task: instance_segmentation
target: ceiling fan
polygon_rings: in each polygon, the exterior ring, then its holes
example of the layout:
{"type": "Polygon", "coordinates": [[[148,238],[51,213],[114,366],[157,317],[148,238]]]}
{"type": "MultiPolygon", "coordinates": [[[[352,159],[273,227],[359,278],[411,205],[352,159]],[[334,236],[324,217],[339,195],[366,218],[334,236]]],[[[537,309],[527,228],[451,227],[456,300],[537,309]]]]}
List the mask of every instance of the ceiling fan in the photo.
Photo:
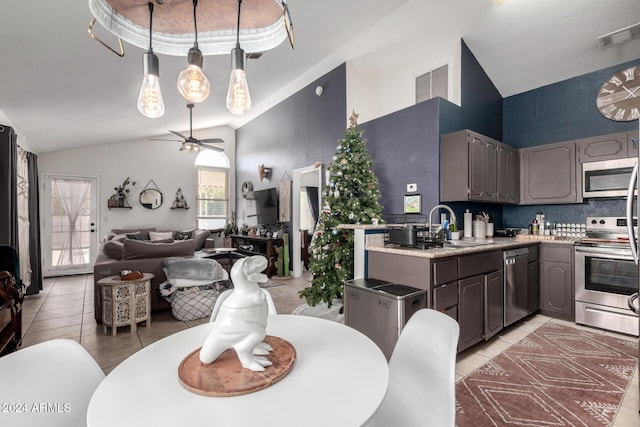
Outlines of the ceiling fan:
{"type": "MultiPolygon", "coordinates": [[[[190,103],[186,105],[189,110],[190,122],[189,135],[188,137],[176,131],[170,130],[168,131],[183,139],[181,140],[175,140],[182,143],[179,151],[199,152],[202,149],[208,149],[216,151],[223,151],[223,148],[209,145],[207,144],[224,143],[224,139],[217,138],[205,139],[201,140],[197,139],[192,136],[192,111],[194,104],[190,103]]],[[[151,139],[149,140],[162,141],[174,141],[174,140],[164,139],[151,139]]]]}

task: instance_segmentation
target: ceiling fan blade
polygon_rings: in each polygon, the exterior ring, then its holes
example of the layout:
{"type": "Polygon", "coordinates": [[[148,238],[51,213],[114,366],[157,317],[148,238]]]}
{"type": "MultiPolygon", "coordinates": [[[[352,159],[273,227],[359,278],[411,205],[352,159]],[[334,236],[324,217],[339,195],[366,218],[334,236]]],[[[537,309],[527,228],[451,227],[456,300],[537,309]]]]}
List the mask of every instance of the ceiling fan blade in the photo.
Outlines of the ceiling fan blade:
{"type": "Polygon", "coordinates": [[[183,141],[171,139],[160,139],[154,138],[150,138],[147,140],[156,141],[166,141],[177,142],[181,142],[183,141]]]}
{"type": "Polygon", "coordinates": [[[187,137],[180,133],[172,130],[168,130],[172,133],[184,139],[185,140],[187,140],[187,137]]]}
{"type": "Polygon", "coordinates": [[[222,143],[226,142],[222,139],[220,138],[212,138],[210,139],[203,139],[199,140],[199,142],[204,143],[222,143]]]}
{"type": "Polygon", "coordinates": [[[224,151],[224,149],[220,147],[214,146],[210,146],[201,142],[199,144],[202,148],[220,152],[224,151]]]}

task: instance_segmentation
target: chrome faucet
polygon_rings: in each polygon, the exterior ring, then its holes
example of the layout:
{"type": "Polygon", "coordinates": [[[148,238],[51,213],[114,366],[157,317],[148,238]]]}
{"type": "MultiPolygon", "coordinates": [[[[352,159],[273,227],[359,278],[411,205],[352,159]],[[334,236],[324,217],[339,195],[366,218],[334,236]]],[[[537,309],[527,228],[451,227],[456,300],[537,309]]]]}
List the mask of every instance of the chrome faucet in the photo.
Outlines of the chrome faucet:
{"type": "Polygon", "coordinates": [[[434,239],[435,239],[437,234],[433,233],[432,226],[432,215],[434,211],[441,208],[441,209],[445,209],[449,211],[450,215],[450,223],[452,223],[457,222],[455,214],[453,210],[448,206],[443,204],[439,204],[432,208],[429,214],[429,232],[428,230],[429,236],[430,236],[434,239]]]}

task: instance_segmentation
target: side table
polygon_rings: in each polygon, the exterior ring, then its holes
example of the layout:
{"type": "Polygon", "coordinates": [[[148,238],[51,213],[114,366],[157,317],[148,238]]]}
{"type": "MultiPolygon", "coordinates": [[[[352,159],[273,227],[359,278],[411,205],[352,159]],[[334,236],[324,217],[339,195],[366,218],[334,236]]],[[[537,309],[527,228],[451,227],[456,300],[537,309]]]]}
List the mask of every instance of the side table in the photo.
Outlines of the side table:
{"type": "Polygon", "coordinates": [[[112,276],[104,278],[98,281],[101,288],[103,303],[103,332],[107,333],[107,326],[111,327],[113,336],[117,335],[117,327],[126,325],[130,325],[131,333],[135,333],[138,322],[145,321],[148,328],[151,324],[150,295],[150,282],[155,276],[150,273],[144,273],[142,278],[130,280],[120,280],[120,276],[112,276]]]}

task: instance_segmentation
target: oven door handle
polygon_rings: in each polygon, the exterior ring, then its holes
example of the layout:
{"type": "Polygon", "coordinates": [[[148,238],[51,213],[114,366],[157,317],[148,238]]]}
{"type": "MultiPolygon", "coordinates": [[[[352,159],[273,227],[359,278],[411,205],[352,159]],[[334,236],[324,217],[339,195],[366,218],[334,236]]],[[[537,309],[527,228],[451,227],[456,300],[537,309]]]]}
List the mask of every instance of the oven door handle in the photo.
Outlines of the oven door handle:
{"type": "Polygon", "coordinates": [[[638,265],[638,254],[636,238],[633,227],[633,205],[634,191],[637,183],[638,169],[638,162],[636,162],[633,169],[629,183],[626,202],[626,216],[628,237],[633,259],[636,265],[638,265]]]}
{"type": "Polygon", "coordinates": [[[628,305],[632,312],[633,312],[637,315],[640,314],[640,305],[636,305],[635,302],[638,301],[639,295],[637,292],[628,297],[628,305]]]}
{"type": "Polygon", "coordinates": [[[580,246],[575,246],[575,250],[576,254],[587,254],[593,257],[602,258],[633,261],[634,260],[631,254],[628,249],[621,249],[602,247],[580,246]]]}

